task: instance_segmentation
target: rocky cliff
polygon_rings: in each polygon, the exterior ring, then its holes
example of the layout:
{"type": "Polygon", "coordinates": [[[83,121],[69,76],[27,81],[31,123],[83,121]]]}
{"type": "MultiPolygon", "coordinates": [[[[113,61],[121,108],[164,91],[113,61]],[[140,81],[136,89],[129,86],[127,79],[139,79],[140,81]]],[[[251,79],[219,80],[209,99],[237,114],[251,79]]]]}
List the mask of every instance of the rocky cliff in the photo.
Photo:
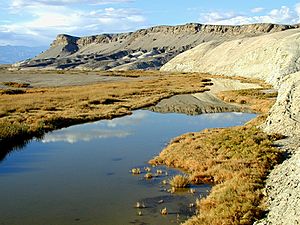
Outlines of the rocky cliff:
{"type": "Polygon", "coordinates": [[[270,111],[270,115],[267,120],[265,126],[265,131],[272,133],[281,133],[290,136],[300,137],[300,72],[288,75],[283,79],[278,91],[279,92],[277,100],[275,104],[270,111]]]}
{"type": "Polygon", "coordinates": [[[35,58],[14,65],[21,68],[74,69],[92,69],[105,70],[112,69],[119,70],[142,69],[157,69],[177,55],[202,43],[209,42],[213,40],[217,43],[244,37],[258,36],[266,33],[270,33],[297,28],[299,25],[256,24],[236,26],[216,25],[206,25],[193,23],[184,25],[174,26],[158,26],[139,30],[135,32],[115,34],[106,34],[84,37],[75,37],[63,34],[58,35],[51,45],[49,49],[35,58]]]}
{"type": "Polygon", "coordinates": [[[299,85],[300,69],[300,29],[295,29],[254,37],[250,37],[225,42],[221,43],[216,41],[201,44],[194,48],[179,55],[163,66],[161,70],[166,71],[201,72],[231,76],[243,76],[253,78],[263,79],[276,87],[279,91],[279,96],[276,103],[272,109],[265,128],[267,131],[281,133],[289,136],[293,134],[299,135],[300,119],[300,108],[299,99],[300,89],[299,85]]]}
{"type": "Polygon", "coordinates": [[[177,56],[162,67],[161,70],[166,71],[197,72],[205,72],[229,76],[241,76],[262,79],[273,85],[279,92],[277,100],[270,112],[266,122],[263,127],[266,132],[275,133],[280,133],[285,135],[289,138],[278,144],[290,155],[287,160],[272,171],[267,182],[266,191],[268,197],[269,211],[266,219],[257,223],[261,225],[276,224],[300,224],[300,213],[297,209],[300,204],[300,183],[299,179],[300,163],[300,146],[299,142],[300,128],[300,29],[294,29],[271,34],[267,34],[257,37],[248,37],[225,42],[213,41],[201,44],[196,47],[177,56]]]}
{"type": "Polygon", "coordinates": [[[282,79],[287,75],[296,72],[300,70],[300,50],[299,42],[300,34],[299,29],[294,29],[256,37],[245,38],[222,42],[217,41],[213,41],[201,44],[189,51],[187,51],[173,59],[160,69],[164,71],[180,71],[189,72],[193,71],[204,72],[208,72],[214,74],[220,74],[230,76],[243,76],[253,78],[257,78],[265,80],[269,83],[277,87],[282,83],[282,79]]]}

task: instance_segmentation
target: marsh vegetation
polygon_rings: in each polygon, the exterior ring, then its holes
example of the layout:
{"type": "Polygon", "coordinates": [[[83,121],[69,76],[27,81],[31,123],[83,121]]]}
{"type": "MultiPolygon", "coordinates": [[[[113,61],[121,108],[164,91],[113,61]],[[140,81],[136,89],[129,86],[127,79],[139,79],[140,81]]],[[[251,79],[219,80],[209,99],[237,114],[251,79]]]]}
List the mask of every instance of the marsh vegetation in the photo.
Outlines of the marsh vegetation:
{"type": "Polygon", "coordinates": [[[186,175],[177,175],[173,177],[172,177],[169,182],[172,187],[177,188],[185,188],[190,184],[190,180],[188,176],[186,175]]]}

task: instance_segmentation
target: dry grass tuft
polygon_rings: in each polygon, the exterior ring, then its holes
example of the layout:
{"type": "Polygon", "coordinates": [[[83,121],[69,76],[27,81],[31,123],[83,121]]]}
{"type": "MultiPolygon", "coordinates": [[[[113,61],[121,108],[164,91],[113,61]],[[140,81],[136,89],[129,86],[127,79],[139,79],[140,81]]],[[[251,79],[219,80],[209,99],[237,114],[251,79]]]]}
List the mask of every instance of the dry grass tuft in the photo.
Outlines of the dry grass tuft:
{"type": "Polygon", "coordinates": [[[145,179],[152,179],[153,178],[153,174],[148,172],[148,174],[147,172],[144,176],[145,179]]]}
{"type": "MultiPolygon", "coordinates": [[[[26,135],[28,132],[29,128],[28,126],[17,123],[11,123],[7,121],[2,121],[0,124],[1,129],[0,130],[0,137],[4,137],[6,138],[4,139],[10,140],[17,137],[26,136],[26,135]]],[[[0,139],[1,141],[1,138],[0,139]]]]}
{"type": "Polygon", "coordinates": [[[190,180],[188,176],[181,175],[177,175],[173,177],[172,177],[169,182],[169,183],[172,187],[179,188],[183,188],[187,187],[190,183],[190,180]]]}

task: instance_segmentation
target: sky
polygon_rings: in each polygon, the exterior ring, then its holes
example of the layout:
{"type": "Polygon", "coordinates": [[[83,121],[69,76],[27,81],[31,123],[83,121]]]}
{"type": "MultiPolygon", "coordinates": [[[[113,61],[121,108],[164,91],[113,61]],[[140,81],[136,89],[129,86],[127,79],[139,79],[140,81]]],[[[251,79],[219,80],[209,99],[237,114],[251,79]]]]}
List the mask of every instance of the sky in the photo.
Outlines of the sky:
{"type": "Polygon", "coordinates": [[[105,33],[127,32],[158,25],[175,25],[189,23],[222,24],[236,25],[265,22],[270,23],[291,24],[300,23],[300,0],[250,0],[248,1],[236,0],[147,0],[1,0],[0,7],[0,45],[46,46],[49,46],[58,34],[63,33],[78,36],[86,36],[105,33]]]}

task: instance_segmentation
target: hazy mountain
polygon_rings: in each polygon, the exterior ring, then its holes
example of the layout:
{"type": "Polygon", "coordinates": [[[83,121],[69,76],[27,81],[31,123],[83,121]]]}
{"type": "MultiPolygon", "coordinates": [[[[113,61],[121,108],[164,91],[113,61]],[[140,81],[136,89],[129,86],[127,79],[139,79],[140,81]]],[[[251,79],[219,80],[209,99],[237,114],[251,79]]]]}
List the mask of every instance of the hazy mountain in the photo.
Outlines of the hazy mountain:
{"type": "Polygon", "coordinates": [[[0,64],[10,64],[27,59],[32,58],[40,54],[40,53],[48,48],[47,46],[39,47],[35,47],[17,46],[13,46],[8,45],[4,46],[0,46],[0,64]]]}

